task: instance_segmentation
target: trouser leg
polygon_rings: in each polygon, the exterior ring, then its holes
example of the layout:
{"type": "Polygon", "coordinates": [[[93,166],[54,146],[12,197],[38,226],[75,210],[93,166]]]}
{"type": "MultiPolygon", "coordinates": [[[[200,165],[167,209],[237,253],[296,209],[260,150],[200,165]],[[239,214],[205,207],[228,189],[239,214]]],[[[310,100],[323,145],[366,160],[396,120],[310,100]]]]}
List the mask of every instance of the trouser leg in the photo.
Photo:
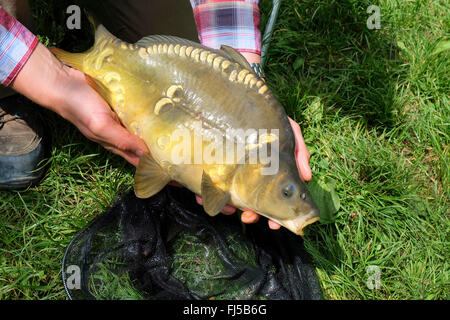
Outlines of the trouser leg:
{"type": "Polygon", "coordinates": [[[18,20],[26,27],[30,30],[34,29],[33,28],[33,21],[29,4],[27,0],[0,0],[0,4],[7,12],[13,16],[18,20]]]}
{"type": "Polygon", "coordinates": [[[78,0],[78,4],[82,7],[91,11],[100,22],[111,32],[122,40],[133,43],[146,36],[156,34],[176,36],[199,42],[197,30],[191,6],[189,0],[94,0],[78,0]]]}

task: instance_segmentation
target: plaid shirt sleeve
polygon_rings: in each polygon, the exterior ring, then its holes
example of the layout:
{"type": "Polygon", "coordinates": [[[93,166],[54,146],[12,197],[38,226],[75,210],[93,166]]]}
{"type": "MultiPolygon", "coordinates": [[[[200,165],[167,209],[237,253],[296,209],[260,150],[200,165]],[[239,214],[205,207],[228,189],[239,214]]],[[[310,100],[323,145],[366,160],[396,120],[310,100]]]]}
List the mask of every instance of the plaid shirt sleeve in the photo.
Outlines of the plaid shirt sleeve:
{"type": "Polygon", "coordinates": [[[0,83],[4,86],[10,85],[25,64],[38,43],[38,38],[27,29],[12,16],[5,11],[1,6],[0,9],[0,83]]]}
{"type": "Polygon", "coordinates": [[[259,0],[236,0],[232,1],[222,0],[190,0],[194,11],[194,16],[197,26],[199,37],[202,44],[209,47],[217,49],[223,44],[230,46],[241,52],[246,52],[255,53],[261,55],[261,33],[259,29],[260,20],[258,3],[259,5],[259,0]]]}

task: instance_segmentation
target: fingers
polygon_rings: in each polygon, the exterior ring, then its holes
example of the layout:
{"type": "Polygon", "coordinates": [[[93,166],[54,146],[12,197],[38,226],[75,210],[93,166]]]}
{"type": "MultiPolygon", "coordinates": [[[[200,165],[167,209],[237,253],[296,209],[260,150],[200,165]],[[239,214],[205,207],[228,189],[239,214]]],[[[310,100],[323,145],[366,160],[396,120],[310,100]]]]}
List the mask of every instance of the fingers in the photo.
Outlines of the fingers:
{"type": "Polygon", "coordinates": [[[273,230],[277,230],[281,228],[281,225],[271,220],[268,221],[269,228],[273,230]]]}
{"type": "Polygon", "coordinates": [[[259,219],[260,216],[256,213],[252,211],[244,211],[241,216],[241,221],[248,224],[256,223],[259,219]]]}
{"type": "Polygon", "coordinates": [[[236,208],[229,205],[227,205],[223,208],[222,213],[228,215],[232,214],[236,212],[236,208]]]}
{"type": "Polygon", "coordinates": [[[309,165],[310,155],[309,151],[308,151],[302,135],[301,129],[298,123],[293,120],[289,117],[290,124],[291,124],[295,139],[295,156],[300,176],[304,181],[309,181],[312,177],[312,173],[309,165]]]}
{"type": "Polygon", "coordinates": [[[121,156],[130,163],[135,166],[139,164],[139,159],[144,153],[149,151],[144,141],[140,138],[132,134],[111,116],[111,119],[105,121],[104,126],[90,128],[94,135],[93,139],[112,152],[121,156]]]}
{"type": "MultiPolygon", "coordinates": [[[[260,218],[260,215],[252,211],[248,210],[244,210],[242,214],[241,215],[241,221],[244,223],[248,224],[252,224],[258,222],[260,218]]],[[[223,214],[229,215],[235,213],[236,209],[237,208],[231,207],[233,206],[226,205],[222,211],[223,214]]],[[[281,225],[271,220],[268,221],[269,228],[273,230],[277,230],[280,229],[281,225]]],[[[196,195],[196,200],[199,205],[202,205],[202,199],[200,196],[196,195]]]]}
{"type": "Polygon", "coordinates": [[[122,157],[123,158],[128,162],[134,166],[137,167],[139,163],[140,157],[136,153],[128,151],[124,151],[117,148],[115,146],[103,143],[100,141],[96,141],[100,144],[107,150],[122,157]]]}
{"type": "Polygon", "coordinates": [[[184,187],[183,185],[175,181],[170,181],[168,184],[173,186],[181,188],[184,187]]]}
{"type": "MultiPolygon", "coordinates": [[[[229,205],[225,205],[221,212],[224,214],[228,215],[232,214],[236,212],[236,208],[229,205]]],[[[196,200],[199,205],[202,205],[202,198],[198,195],[196,195],[196,200]]]]}
{"type": "MultiPolygon", "coordinates": [[[[255,223],[259,221],[260,215],[252,211],[244,211],[241,216],[241,221],[245,223],[250,224],[255,223]]],[[[280,229],[281,225],[276,222],[272,221],[273,220],[268,220],[269,229],[276,230],[280,229]]]]}

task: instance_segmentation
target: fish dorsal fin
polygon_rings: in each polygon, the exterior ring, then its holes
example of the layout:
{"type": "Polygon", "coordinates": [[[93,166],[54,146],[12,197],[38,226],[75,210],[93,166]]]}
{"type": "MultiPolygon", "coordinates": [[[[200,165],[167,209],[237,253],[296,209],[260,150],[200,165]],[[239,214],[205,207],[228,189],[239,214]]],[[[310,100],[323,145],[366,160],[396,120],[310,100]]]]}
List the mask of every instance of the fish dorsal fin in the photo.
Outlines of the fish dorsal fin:
{"type": "Polygon", "coordinates": [[[243,55],[235,49],[231,47],[226,45],[222,45],[221,48],[221,50],[225,52],[233,61],[239,63],[242,67],[251,71],[253,71],[252,68],[249,63],[243,55]]]}
{"type": "Polygon", "coordinates": [[[202,178],[201,189],[201,193],[204,210],[211,216],[215,216],[220,212],[230,199],[230,195],[226,192],[216,186],[213,182],[210,176],[203,171],[202,178]]]}
{"type": "Polygon", "coordinates": [[[210,51],[227,59],[237,63],[243,68],[253,72],[252,68],[244,56],[232,47],[224,45],[221,46],[220,50],[214,49],[204,46],[199,43],[181,38],[175,36],[155,35],[151,35],[143,38],[136,42],[135,44],[141,47],[147,47],[162,43],[167,44],[192,46],[192,47],[210,51]]]}
{"type": "Polygon", "coordinates": [[[103,39],[109,39],[107,38],[115,39],[117,38],[104,27],[104,26],[100,24],[96,27],[95,36],[95,42],[96,44],[103,39]]]}
{"type": "Polygon", "coordinates": [[[201,48],[206,48],[199,43],[189,40],[174,36],[156,35],[150,35],[152,36],[147,36],[142,38],[138,41],[135,44],[142,47],[146,47],[151,46],[155,44],[162,44],[160,43],[172,44],[176,45],[177,44],[191,46],[201,48]]]}
{"type": "Polygon", "coordinates": [[[169,175],[166,170],[162,167],[148,154],[144,154],[140,159],[139,164],[136,171],[134,182],[134,188],[136,196],[140,198],[147,198],[152,196],[158,192],[171,180],[169,175]]]}
{"type": "Polygon", "coordinates": [[[147,47],[152,46],[156,43],[158,45],[162,43],[166,44],[181,45],[191,46],[192,47],[210,51],[212,53],[214,53],[234,62],[238,63],[243,67],[252,71],[251,67],[243,56],[239,52],[232,48],[224,45],[221,48],[221,50],[214,49],[193,41],[181,38],[175,36],[155,35],[151,35],[153,36],[148,36],[141,39],[137,42],[135,44],[142,47],[147,47]]]}
{"type": "Polygon", "coordinates": [[[243,55],[238,51],[230,46],[222,45],[220,48],[220,50],[224,51],[233,61],[239,63],[242,67],[251,71],[253,71],[252,67],[250,65],[243,55]]]}

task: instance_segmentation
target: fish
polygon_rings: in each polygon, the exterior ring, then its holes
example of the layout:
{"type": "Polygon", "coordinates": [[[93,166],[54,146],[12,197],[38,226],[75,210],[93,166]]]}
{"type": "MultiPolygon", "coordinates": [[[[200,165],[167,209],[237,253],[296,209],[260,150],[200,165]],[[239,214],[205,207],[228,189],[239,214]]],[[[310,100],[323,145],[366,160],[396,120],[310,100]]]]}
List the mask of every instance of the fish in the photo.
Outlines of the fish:
{"type": "Polygon", "coordinates": [[[201,195],[204,211],[211,216],[217,215],[226,204],[239,208],[249,209],[278,223],[298,235],[304,236],[304,227],[320,219],[319,210],[298,172],[295,159],[295,142],[294,135],[285,110],[265,82],[256,74],[243,56],[233,48],[224,45],[219,49],[212,49],[195,42],[172,36],[150,35],[134,43],[125,42],[111,34],[103,25],[97,25],[95,32],[94,46],[82,53],[70,53],[57,48],[51,50],[56,57],[64,63],[85,73],[92,86],[106,100],[121,122],[129,131],[143,139],[151,153],[141,156],[134,178],[134,190],[137,197],[146,199],[157,193],[171,181],[176,181],[196,194],[201,195]]]}

